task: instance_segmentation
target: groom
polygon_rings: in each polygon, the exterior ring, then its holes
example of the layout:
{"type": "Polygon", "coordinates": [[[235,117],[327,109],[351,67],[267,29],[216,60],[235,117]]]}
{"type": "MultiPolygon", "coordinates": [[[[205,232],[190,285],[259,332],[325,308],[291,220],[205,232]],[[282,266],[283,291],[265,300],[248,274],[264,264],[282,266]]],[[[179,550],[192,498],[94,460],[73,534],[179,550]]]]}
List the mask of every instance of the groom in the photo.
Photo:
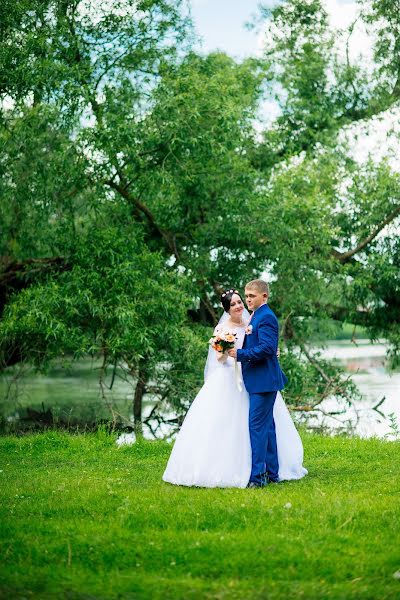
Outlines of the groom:
{"type": "Polygon", "coordinates": [[[281,369],[277,358],[278,338],[278,322],[277,318],[267,303],[269,295],[269,286],[265,281],[258,279],[249,282],[245,288],[245,295],[248,308],[253,311],[246,333],[242,349],[230,349],[228,354],[242,363],[242,371],[244,383],[249,395],[250,402],[249,427],[252,452],[252,469],[248,487],[263,487],[271,482],[278,482],[278,473],[279,469],[273,408],[278,390],[282,389],[288,380],[281,369]]]}

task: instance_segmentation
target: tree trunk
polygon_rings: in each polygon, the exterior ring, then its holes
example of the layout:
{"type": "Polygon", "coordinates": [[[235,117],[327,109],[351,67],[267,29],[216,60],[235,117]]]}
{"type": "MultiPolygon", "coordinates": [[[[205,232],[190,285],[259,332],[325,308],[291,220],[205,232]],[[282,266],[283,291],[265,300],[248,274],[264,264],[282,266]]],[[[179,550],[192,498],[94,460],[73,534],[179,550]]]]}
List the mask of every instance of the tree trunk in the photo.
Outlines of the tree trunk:
{"type": "Polygon", "coordinates": [[[135,390],[133,405],[134,424],[134,428],[136,436],[141,437],[143,436],[142,411],[142,406],[143,398],[148,377],[143,366],[143,364],[139,364],[138,379],[135,390]]]}

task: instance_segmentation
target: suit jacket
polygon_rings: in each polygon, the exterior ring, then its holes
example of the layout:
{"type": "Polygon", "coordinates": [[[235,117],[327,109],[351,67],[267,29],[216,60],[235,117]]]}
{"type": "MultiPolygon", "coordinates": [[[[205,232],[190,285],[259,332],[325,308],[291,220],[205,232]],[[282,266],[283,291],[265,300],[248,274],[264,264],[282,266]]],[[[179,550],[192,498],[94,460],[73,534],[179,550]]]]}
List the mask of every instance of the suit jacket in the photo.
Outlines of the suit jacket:
{"type": "Polygon", "coordinates": [[[287,382],[287,379],[281,368],[276,354],[278,346],[279,328],[277,318],[267,304],[263,304],[253,314],[249,327],[251,332],[245,335],[242,349],[237,349],[237,359],[242,365],[243,380],[246,388],[249,393],[258,393],[276,391],[281,390],[287,382]]]}

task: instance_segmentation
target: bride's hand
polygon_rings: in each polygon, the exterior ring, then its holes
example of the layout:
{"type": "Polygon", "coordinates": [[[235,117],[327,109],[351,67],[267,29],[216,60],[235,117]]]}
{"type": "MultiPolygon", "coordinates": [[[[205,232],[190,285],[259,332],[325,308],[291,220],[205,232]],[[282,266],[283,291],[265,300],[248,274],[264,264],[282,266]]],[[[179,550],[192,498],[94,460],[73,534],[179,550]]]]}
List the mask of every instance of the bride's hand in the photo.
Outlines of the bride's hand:
{"type": "Polygon", "coordinates": [[[220,363],[225,363],[228,357],[227,353],[225,350],[224,352],[216,351],[217,357],[217,361],[220,363]]]}

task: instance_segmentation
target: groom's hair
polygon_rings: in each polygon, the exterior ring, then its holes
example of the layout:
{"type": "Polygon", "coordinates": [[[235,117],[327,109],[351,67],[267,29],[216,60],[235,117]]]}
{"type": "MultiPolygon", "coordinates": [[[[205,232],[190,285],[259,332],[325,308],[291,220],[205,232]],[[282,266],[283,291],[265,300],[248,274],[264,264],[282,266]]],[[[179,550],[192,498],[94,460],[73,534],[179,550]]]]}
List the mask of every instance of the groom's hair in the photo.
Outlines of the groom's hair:
{"type": "Polygon", "coordinates": [[[245,289],[253,289],[260,293],[264,294],[265,292],[269,297],[269,284],[265,281],[261,279],[256,279],[251,281],[246,284],[245,289]]]}

